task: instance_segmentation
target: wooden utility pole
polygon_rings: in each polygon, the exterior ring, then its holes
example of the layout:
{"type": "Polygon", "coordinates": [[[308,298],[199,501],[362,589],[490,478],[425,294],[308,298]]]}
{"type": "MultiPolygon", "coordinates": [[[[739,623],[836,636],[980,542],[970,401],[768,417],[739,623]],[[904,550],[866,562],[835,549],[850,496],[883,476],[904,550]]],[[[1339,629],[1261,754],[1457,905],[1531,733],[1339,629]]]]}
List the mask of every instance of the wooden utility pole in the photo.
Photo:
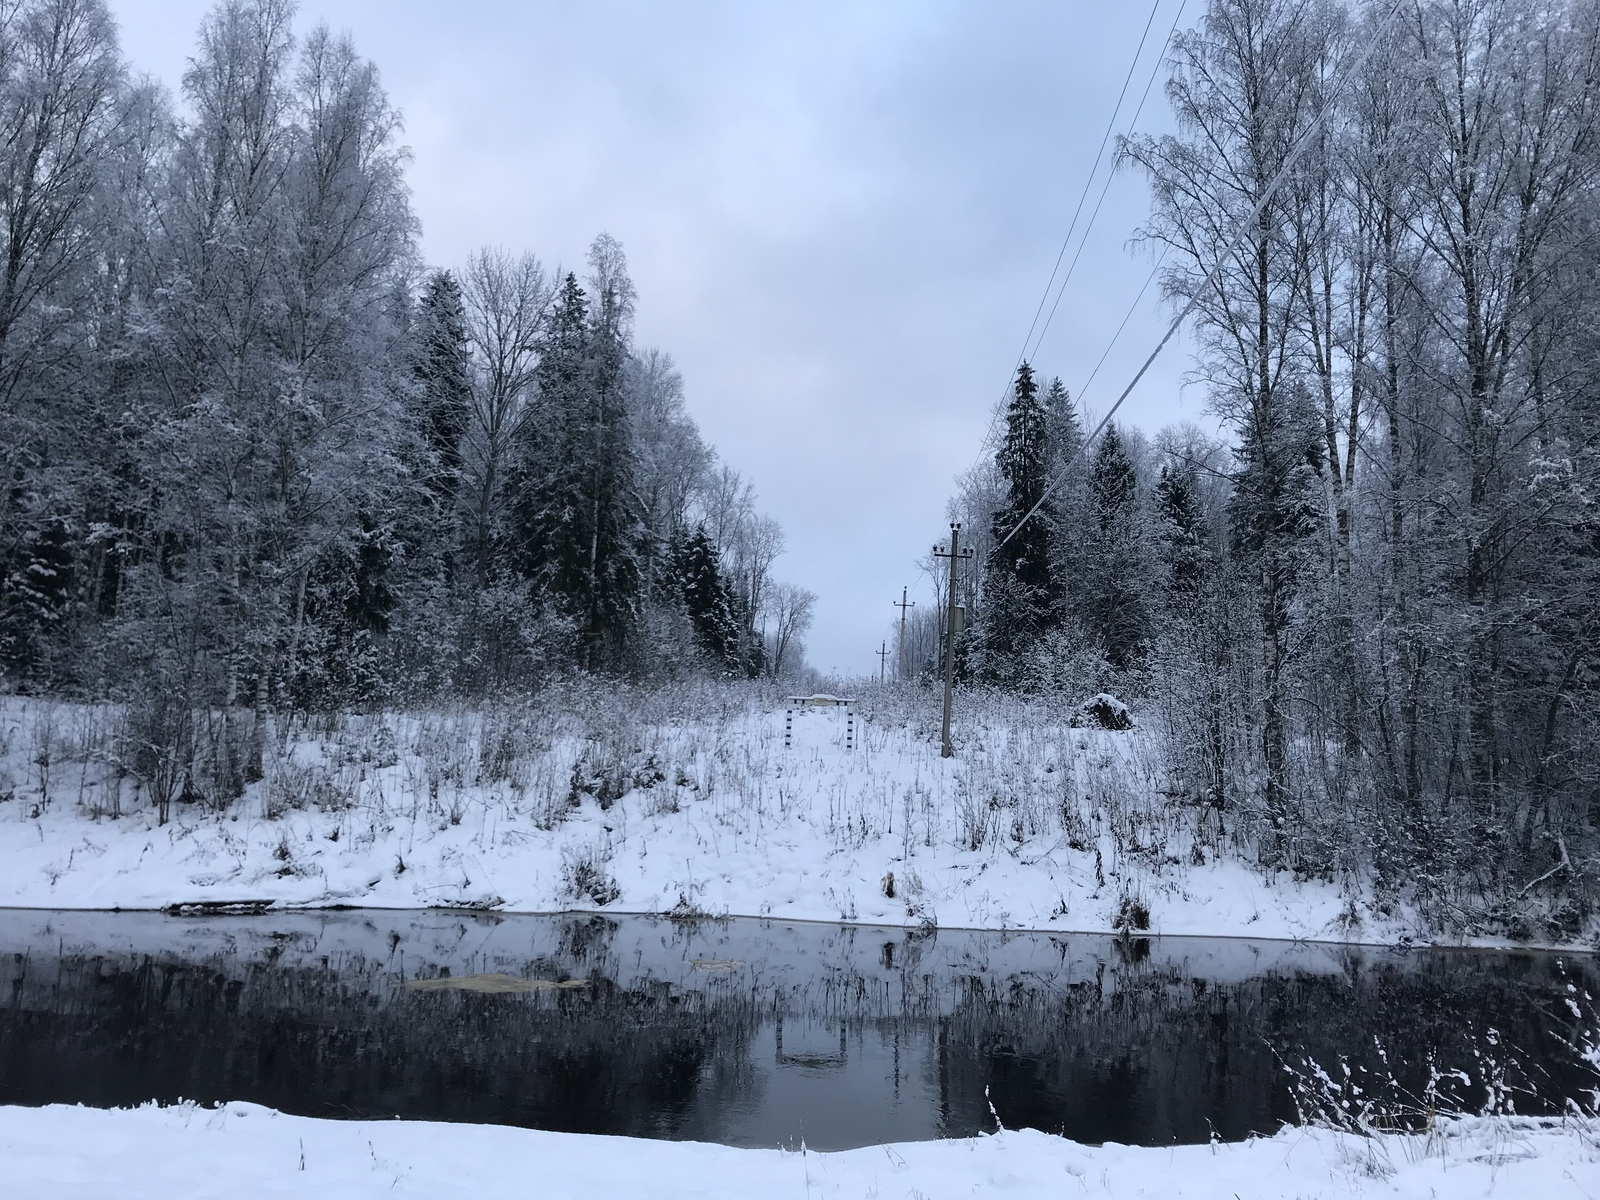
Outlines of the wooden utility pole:
{"type": "Polygon", "coordinates": [[[880,651],[877,652],[880,658],[880,685],[885,681],[886,671],[887,648],[886,641],[881,644],[880,651]]]}
{"type": "Polygon", "coordinates": [[[893,602],[900,610],[899,633],[899,639],[897,651],[897,677],[904,680],[907,676],[905,660],[905,645],[906,611],[909,607],[915,607],[915,602],[907,602],[908,587],[903,587],[901,602],[893,602]]]}
{"type": "Polygon", "coordinates": [[[933,556],[950,560],[944,663],[944,692],[941,757],[953,757],[954,750],[950,735],[953,688],[954,655],[958,616],[956,601],[957,576],[959,563],[974,556],[971,548],[963,551],[959,548],[960,523],[952,523],[948,552],[937,545],[933,547],[933,556]]]}

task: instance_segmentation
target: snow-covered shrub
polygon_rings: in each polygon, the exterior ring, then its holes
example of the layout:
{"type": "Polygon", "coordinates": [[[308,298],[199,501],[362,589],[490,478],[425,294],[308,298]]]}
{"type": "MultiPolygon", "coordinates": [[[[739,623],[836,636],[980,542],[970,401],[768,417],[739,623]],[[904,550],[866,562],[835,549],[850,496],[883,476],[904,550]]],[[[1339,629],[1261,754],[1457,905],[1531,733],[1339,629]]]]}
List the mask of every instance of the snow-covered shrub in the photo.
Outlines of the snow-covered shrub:
{"type": "Polygon", "coordinates": [[[589,743],[573,765],[567,801],[571,807],[578,807],[585,797],[594,799],[603,811],[634,790],[648,790],[666,781],[667,774],[656,754],[639,751],[623,752],[616,741],[589,743]]]}
{"type": "Polygon", "coordinates": [[[394,729],[389,722],[380,715],[366,720],[365,725],[368,735],[360,749],[360,759],[363,764],[376,769],[383,769],[397,765],[399,760],[397,739],[394,729]]]}
{"type": "Polygon", "coordinates": [[[544,723],[537,718],[544,714],[534,712],[529,705],[497,706],[484,713],[478,743],[478,758],[476,779],[479,784],[491,784],[501,781],[515,782],[524,779],[528,759],[549,750],[550,744],[548,736],[542,736],[544,723]]]}
{"type": "Polygon", "coordinates": [[[1112,921],[1112,928],[1125,933],[1150,929],[1150,910],[1148,904],[1136,890],[1125,888],[1119,898],[1117,910],[1112,921]]]}
{"type": "Polygon", "coordinates": [[[41,808],[47,809],[51,801],[52,768],[58,763],[57,744],[58,740],[57,721],[57,705],[47,701],[39,707],[39,713],[32,727],[32,744],[30,748],[30,761],[36,772],[37,786],[41,808]]]}
{"type": "Polygon", "coordinates": [[[607,868],[610,858],[609,846],[591,845],[586,847],[573,848],[563,852],[563,881],[566,892],[575,901],[581,903],[586,901],[602,907],[615,901],[621,894],[619,886],[607,868]]]}
{"type": "Polygon", "coordinates": [[[162,687],[152,685],[123,706],[123,724],[118,740],[122,747],[122,766],[138,780],[157,814],[159,824],[166,824],[170,817],[171,805],[185,790],[193,757],[193,712],[187,698],[162,687]]]}
{"type": "Polygon", "coordinates": [[[1027,665],[1028,683],[1039,695],[1080,696],[1098,692],[1116,673],[1095,640],[1076,627],[1053,629],[1035,648],[1027,665]]]}
{"type": "Polygon", "coordinates": [[[1132,714],[1128,706],[1116,696],[1105,692],[1100,692],[1079,703],[1072,714],[1069,722],[1075,726],[1084,726],[1114,731],[1127,731],[1135,725],[1132,714]]]}
{"type": "Polygon", "coordinates": [[[1213,854],[1222,853],[1224,832],[1233,822],[1223,818],[1233,810],[1249,807],[1256,785],[1252,766],[1255,756],[1253,716],[1247,694],[1235,677],[1238,667],[1206,657],[1206,645],[1193,645],[1177,637],[1159,639],[1152,649],[1148,666],[1150,685],[1146,702],[1155,717],[1153,732],[1163,757],[1163,773],[1171,792],[1190,803],[1205,806],[1214,816],[1203,824],[1203,832],[1213,854]]]}
{"type": "Polygon", "coordinates": [[[350,808],[355,801],[358,771],[348,766],[337,766],[324,762],[302,762],[286,761],[276,766],[266,781],[265,813],[269,820],[278,818],[292,811],[315,809],[322,812],[341,812],[350,808]]]}
{"type": "Polygon", "coordinates": [[[977,851],[994,839],[1000,805],[998,799],[988,789],[976,787],[966,779],[959,779],[955,791],[955,807],[958,824],[957,832],[958,844],[971,851],[977,851]]]}

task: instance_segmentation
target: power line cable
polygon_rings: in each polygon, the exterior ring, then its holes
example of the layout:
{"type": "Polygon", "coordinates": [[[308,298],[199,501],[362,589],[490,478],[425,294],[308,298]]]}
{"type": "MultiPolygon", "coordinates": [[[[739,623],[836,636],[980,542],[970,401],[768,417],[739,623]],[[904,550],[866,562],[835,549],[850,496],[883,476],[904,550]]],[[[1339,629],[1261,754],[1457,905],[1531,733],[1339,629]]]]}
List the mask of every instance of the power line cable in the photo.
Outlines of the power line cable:
{"type": "MultiPolygon", "coordinates": [[[[1066,274],[1056,292],[1056,298],[1047,317],[1034,342],[1031,354],[1025,354],[1025,358],[1036,357],[1087,243],[1114,176],[1114,169],[1108,171],[1096,203],[1066,274]]],[[[1188,0],[1181,0],[1178,9],[1160,52],[1157,56],[1142,94],[1128,126],[1128,133],[1131,134],[1139,118],[1183,14],[1188,0]]]]}
{"type": "Polygon", "coordinates": [[[1125,313],[1122,320],[1090,374],[1077,391],[1076,396],[1080,406],[1084,395],[1097,376],[1143,298],[1150,285],[1156,278],[1168,252],[1168,247],[1163,247],[1162,251],[1136,296],[1125,313]]]}
{"type": "MultiPolygon", "coordinates": [[[[1000,401],[1004,401],[1006,391],[1011,385],[1011,379],[1027,356],[1027,349],[1050,297],[1058,273],[1072,240],[1078,221],[1112,133],[1152,25],[1162,0],[1155,0],[1108,122],[1089,174],[1086,179],[1061,247],[1024,340],[1023,346],[1002,390],[1000,401]]],[[[985,448],[993,441],[998,414],[993,414],[983,444],[985,448]]]]}
{"type": "MultiPolygon", "coordinates": [[[[1390,8],[1360,51],[1338,75],[1325,103],[1290,150],[1283,163],[1246,216],[1238,223],[1233,236],[1218,255],[1216,261],[1162,337],[1114,403],[1081,445],[1081,452],[1086,453],[1088,446],[1104,429],[1187,318],[1199,305],[1199,296],[1209,288],[1225,262],[1242,241],[1251,224],[1257,221],[1286,176],[1331,112],[1347,79],[1364,62],[1404,1],[1394,0],[1390,8]]],[[[1056,471],[1035,503],[1006,536],[997,543],[993,550],[1003,548],[1041,507],[1065,476],[1069,458],[1056,471]]]]}

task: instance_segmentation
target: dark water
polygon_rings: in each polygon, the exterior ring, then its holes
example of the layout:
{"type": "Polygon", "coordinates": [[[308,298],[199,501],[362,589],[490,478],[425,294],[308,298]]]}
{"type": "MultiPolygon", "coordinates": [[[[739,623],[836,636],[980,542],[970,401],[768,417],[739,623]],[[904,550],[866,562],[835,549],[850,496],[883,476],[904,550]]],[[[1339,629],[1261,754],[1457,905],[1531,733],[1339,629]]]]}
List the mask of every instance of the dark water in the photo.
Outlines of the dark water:
{"type": "Polygon", "coordinates": [[[683,925],[647,918],[467,916],[439,912],[290,914],[210,919],[0,911],[0,1104],[129,1105],[153,1099],[248,1100],[311,1116],[437,1119],[767,1146],[805,1143],[819,1149],[978,1133],[1002,1123],[1062,1133],[1080,1141],[1164,1144],[1269,1133],[1296,1116],[1278,1056],[1309,1055],[1332,1068],[1342,1052],[1374,1065],[1378,1040],[1402,1086],[1421,1092],[1430,1064],[1482,1073],[1481,1051],[1492,1028],[1521,1112],[1556,1111],[1595,1084],[1563,1045],[1578,1029],[1567,1000],[1600,991],[1594,958],[1542,954],[1371,950],[1173,938],[1123,943],[1096,937],[881,930],[745,921],[683,925]],[[524,988],[564,980],[572,986],[500,993],[414,986],[447,973],[452,979],[497,974],[524,988]]]}

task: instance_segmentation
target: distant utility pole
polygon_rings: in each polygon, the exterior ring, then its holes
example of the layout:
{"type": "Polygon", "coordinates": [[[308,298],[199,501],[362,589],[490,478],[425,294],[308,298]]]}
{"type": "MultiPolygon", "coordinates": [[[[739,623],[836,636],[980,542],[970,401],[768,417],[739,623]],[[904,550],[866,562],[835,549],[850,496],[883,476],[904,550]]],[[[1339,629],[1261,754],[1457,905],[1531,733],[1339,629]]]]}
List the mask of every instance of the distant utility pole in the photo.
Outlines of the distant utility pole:
{"type": "Polygon", "coordinates": [[[880,658],[880,685],[885,681],[887,652],[886,641],[881,644],[880,652],[877,652],[880,658]]]}
{"type": "Polygon", "coordinates": [[[899,639],[897,653],[897,677],[903,679],[907,677],[905,653],[906,610],[910,607],[915,607],[915,602],[907,602],[908,587],[903,587],[901,602],[891,602],[900,608],[899,639]]]}
{"type": "Polygon", "coordinates": [[[952,523],[948,552],[936,544],[933,548],[934,557],[950,559],[944,663],[944,694],[941,757],[953,757],[954,750],[950,735],[955,642],[958,635],[958,610],[956,602],[957,575],[959,563],[972,557],[974,552],[970,549],[963,551],[959,548],[960,523],[952,523]]]}

